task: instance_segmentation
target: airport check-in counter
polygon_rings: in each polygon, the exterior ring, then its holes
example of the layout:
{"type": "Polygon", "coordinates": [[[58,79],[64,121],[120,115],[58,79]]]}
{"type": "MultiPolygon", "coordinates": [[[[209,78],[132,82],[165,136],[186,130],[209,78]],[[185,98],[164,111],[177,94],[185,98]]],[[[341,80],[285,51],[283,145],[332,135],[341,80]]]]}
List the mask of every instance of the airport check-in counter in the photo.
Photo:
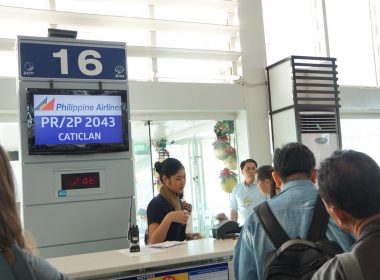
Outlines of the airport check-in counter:
{"type": "Polygon", "coordinates": [[[18,87],[22,189],[21,200],[21,213],[24,229],[32,234],[35,239],[42,257],[55,257],[123,248],[128,246],[128,225],[135,224],[134,191],[134,178],[130,126],[125,43],[78,40],[71,38],[44,38],[19,36],[17,46],[19,53],[19,72],[18,87]]]}
{"type": "Polygon", "coordinates": [[[189,241],[182,244],[167,248],[161,248],[141,247],[141,252],[130,253],[128,249],[108,251],[77,255],[53,258],[48,259],[49,263],[73,279],[123,279],[127,280],[138,279],[164,279],[168,280],[177,279],[200,279],[229,280],[234,279],[233,275],[232,256],[236,240],[232,239],[219,240],[211,239],[202,239],[189,241]]]}

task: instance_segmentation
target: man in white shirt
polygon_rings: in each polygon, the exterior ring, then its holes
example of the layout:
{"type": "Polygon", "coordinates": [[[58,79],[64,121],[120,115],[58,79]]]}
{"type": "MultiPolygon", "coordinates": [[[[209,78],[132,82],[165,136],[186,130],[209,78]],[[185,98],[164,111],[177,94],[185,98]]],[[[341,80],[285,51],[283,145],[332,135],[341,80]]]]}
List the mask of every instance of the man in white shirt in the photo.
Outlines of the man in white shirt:
{"type": "MultiPolygon", "coordinates": [[[[259,190],[255,182],[255,177],[257,166],[257,162],[252,159],[248,159],[241,162],[240,166],[242,174],[244,178],[243,182],[238,184],[233,188],[230,199],[230,206],[231,210],[230,215],[230,220],[239,221],[241,225],[245,223],[249,216],[253,211],[254,207],[266,200],[266,196],[262,195],[259,190]]],[[[228,218],[223,214],[218,214],[216,217],[219,221],[225,220],[228,218]]]]}

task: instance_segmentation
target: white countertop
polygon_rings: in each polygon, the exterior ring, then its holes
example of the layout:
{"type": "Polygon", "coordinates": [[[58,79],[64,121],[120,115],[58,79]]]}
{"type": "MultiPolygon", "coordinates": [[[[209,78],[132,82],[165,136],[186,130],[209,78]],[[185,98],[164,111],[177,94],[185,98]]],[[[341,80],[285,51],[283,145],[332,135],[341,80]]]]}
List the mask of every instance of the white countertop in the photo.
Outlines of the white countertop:
{"type": "Polygon", "coordinates": [[[129,249],[108,251],[69,256],[46,259],[48,262],[62,272],[73,278],[84,277],[89,277],[93,276],[126,271],[131,271],[140,269],[164,266],[175,264],[197,261],[222,257],[228,256],[232,256],[236,240],[228,239],[224,240],[204,239],[188,241],[184,244],[179,245],[168,248],[151,248],[141,247],[141,252],[133,253],[129,253],[129,249]]]}

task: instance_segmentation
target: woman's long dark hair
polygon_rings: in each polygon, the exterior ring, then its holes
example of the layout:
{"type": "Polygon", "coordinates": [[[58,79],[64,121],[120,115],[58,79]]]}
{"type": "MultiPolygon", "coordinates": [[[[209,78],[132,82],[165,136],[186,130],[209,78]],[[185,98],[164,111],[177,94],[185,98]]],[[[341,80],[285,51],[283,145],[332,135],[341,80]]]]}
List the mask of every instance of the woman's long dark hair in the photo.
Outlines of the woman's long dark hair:
{"type": "Polygon", "coordinates": [[[276,195],[276,185],[272,176],[272,172],[274,171],[273,167],[270,165],[265,165],[263,166],[262,166],[256,170],[257,178],[259,180],[263,181],[266,179],[270,180],[271,184],[270,193],[270,198],[271,198],[276,195]]]}
{"type": "Polygon", "coordinates": [[[9,161],[7,154],[0,145],[0,247],[3,251],[9,262],[13,264],[15,262],[15,258],[10,249],[11,245],[16,244],[21,248],[25,248],[25,243],[20,220],[17,213],[15,197],[15,189],[12,170],[9,161]]]}

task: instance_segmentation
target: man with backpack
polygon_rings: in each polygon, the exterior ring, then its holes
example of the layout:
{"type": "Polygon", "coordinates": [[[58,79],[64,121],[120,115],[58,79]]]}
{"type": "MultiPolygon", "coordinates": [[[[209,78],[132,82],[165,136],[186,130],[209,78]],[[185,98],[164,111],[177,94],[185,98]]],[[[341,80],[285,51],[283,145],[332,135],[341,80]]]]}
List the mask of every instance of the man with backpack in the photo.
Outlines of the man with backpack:
{"type": "Polygon", "coordinates": [[[346,265],[341,254],[327,262],[317,271],[313,277],[314,280],[325,279],[330,279],[343,280],[352,279],[359,280],[360,276],[352,276],[356,273],[362,274],[362,279],[373,280],[380,279],[380,268],[379,264],[380,250],[380,169],[377,163],[370,157],[363,153],[351,150],[334,152],[333,155],[322,162],[318,174],[319,189],[318,191],[325,204],[328,211],[333,218],[342,229],[355,235],[357,241],[346,255],[354,259],[358,265],[354,270],[354,264],[346,265]]]}
{"type": "MultiPolygon", "coordinates": [[[[317,190],[314,184],[316,180],[315,158],[312,152],[304,145],[297,143],[290,143],[279,149],[276,150],[273,158],[274,166],[273,177],[277,185],[282,185],[282,191],[268,202],[269,208],[287,235],[291,239],[307,239],[308,232],[311,222],[317,200],[317,190]]],[[[264,259],[269,253],[275,250],[275,247],[261,224],[256,213],[254,213],[249,218],[242,230],[234,251],[233,262],[234,267],[235,279],[243,280],[247,279],[263,279],[264,267],[264,259]]],[[[345,252],[349,249],[354,240],[352,236],[340,230],[332,220],[328,221],[326,233],[327,240],[335,241],[345,252]]],[[[279,279],[286,279],[282,275],[277,275],[279,279]]],[[[288,279],[303,279],[299,276],[288,279]]]]}

